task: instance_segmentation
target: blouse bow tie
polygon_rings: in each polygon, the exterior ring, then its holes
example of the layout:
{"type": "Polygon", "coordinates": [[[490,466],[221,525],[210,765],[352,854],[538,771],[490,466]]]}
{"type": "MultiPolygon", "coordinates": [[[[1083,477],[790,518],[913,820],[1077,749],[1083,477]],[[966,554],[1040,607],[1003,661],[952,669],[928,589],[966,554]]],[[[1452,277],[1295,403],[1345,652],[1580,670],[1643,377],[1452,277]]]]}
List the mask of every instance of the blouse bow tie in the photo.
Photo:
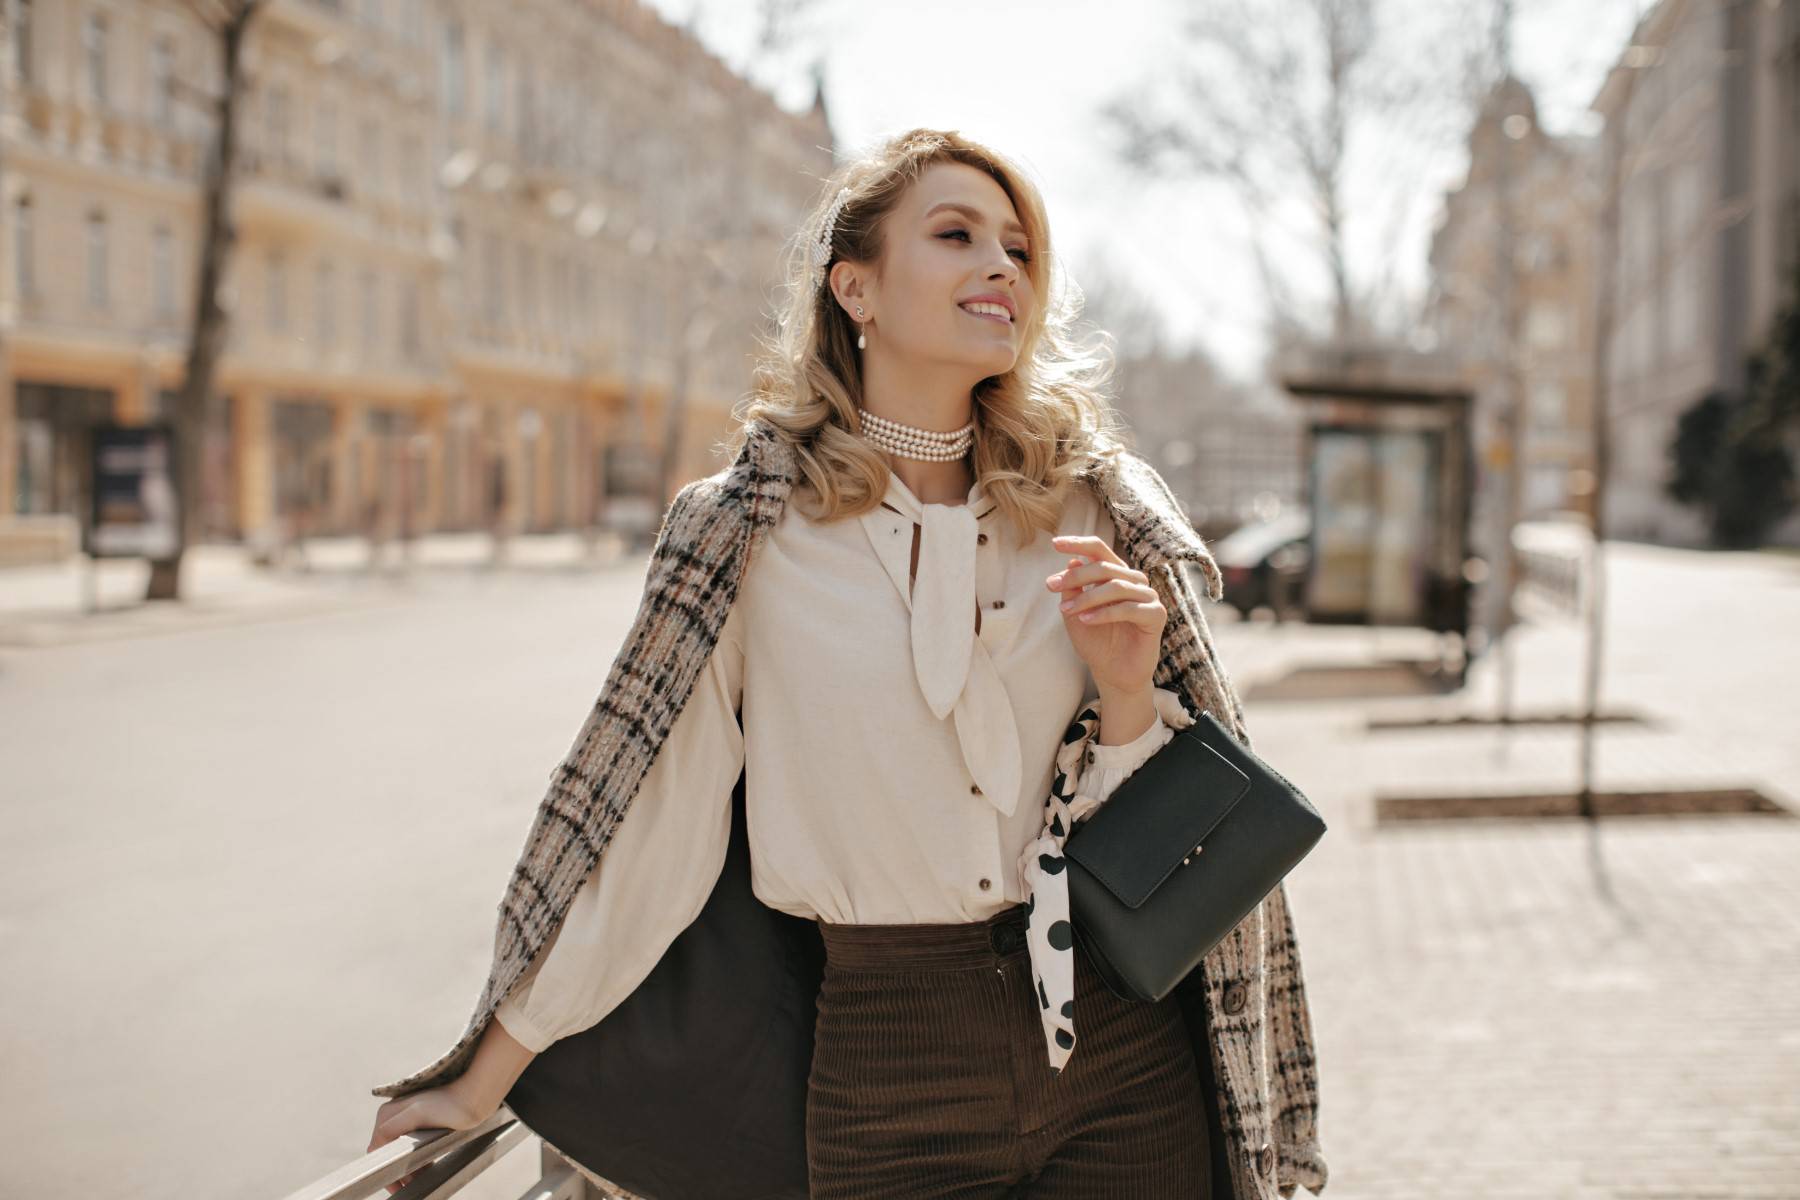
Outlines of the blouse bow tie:
{"type": "Polygon", "coordinates": [[[892,473],[883,504],[861,518],[882,563],[909,609],[911,654],[920,691],[933,714],[940,720],[953,716],[966,767],[985,798],[1002,814],[1013,814],[1022,784],[1022,751],[1011,699],[985,645],[975,634],[978,522],[989,511],[977,480],[963,505],[922,503],[892,473]],[[918,545],[916,572],[912,562],[914,536],[918,545]]]}

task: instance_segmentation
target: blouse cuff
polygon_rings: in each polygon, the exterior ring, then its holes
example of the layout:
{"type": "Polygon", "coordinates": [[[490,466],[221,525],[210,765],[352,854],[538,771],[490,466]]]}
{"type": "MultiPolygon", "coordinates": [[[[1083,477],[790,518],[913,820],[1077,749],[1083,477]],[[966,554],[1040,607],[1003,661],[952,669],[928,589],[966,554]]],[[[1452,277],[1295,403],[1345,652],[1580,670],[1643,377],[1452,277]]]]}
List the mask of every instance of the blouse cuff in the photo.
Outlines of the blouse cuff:
{"type": "Polygon", "coordinates": [[[527,1015],[515,996],[508,996],[497,1008],[494,1015],[509,1035],[534,1054],[544,1052],[556,1039],[545,1032],[527,1015]]]}
{"type": "Polygon", "coordinates": [[[1107,768],[1134,767],[1140,765],[1167,741],[1173,730],[1183,728],[1192,723],[1173,690],[1165,688],[1152,688],[1152,698],[1156,717],[1143,734],[1127,743],[1111,745],[1090,741],[1088,748],[1092,755],[1092,766],[1107,768]]]}
{"type": "Polygon", "coordinates": [[[1090,742],[1089,749],[1092,756],[1091,766],[1103,768],[1136,767],[1148,758],[1151,752],[1162,745],[1162,734],[1167,727],[1160,714],[1156,714],[1152,723],[1144,732],[1130,742],[1113,745],[1090,742]]]}

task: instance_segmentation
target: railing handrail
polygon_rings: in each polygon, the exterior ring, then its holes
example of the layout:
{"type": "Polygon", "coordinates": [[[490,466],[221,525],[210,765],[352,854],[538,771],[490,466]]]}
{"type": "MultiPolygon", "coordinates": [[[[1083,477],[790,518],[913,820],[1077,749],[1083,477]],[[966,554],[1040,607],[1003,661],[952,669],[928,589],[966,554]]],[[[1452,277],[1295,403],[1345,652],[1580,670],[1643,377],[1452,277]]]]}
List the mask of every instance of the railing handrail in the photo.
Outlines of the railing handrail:
{"type": "MultiPolygon", "coordinates": [[[[530,1137],[531,1133],[504,1105],[482,1123],[462,1131],[423,1130],[405,1134],[289,1194],[284,1200],[366,1200],[403,1176],[414,1175],[412,1182],[395,1194],[394,1200],[443,1200],[461,1190],[489,1166],[530,1137]]],[[[598,1200],[604,1193],[589,1183],[585,1176],[546,1147],[543,1153],[543,1174],[523,1195],[520,1200],[598,1200]]]]}

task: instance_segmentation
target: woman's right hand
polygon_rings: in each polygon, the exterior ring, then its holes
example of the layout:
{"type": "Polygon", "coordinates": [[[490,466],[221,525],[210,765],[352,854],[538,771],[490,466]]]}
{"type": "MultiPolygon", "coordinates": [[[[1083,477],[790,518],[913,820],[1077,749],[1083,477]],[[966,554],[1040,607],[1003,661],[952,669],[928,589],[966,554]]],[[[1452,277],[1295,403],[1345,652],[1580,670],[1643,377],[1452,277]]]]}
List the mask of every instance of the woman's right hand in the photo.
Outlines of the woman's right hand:
{"type": "MultiPolygon", "coordinates": [[[[498,1110],[498,1103],[472,1100],[459,1085],[460,1080],[444,1086],[428,1089],[386,1101],[377,1111],[368,1150],[372,1151],[404,1134],[423,1129],[463,1130],[479,1124],[498,1110]]],[[[409,1174],[387,1186],[389,1195],[397,1192],[412,1180],[414,1174],[409,1174]]]]}
{"type": "MultiPolygon", "coordinates": [[[[370,1152],[406,1133],[429,1128],[460,1130],[476,1126],[496,1112],[535,1054],[511,1036],[500,1020],[489,1020],[466,1071],[447,1084],[390,1100],[378,1108],[369,1147],[370,1152]]],[[[387,1187],[390,1196],[412,1180],[411,1173],[387,1187]]]]}

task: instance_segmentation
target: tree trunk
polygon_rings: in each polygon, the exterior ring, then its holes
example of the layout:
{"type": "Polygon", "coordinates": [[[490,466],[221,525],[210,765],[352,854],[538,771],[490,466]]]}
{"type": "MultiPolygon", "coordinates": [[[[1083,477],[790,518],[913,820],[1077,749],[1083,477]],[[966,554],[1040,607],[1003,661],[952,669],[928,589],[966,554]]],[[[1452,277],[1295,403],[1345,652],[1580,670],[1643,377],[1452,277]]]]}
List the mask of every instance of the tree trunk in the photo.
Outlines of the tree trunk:
{"type": "Polygon", "coordinates": [[[236,236],[230,209],[236,151],[238,103],[242,89],[242,52],[246,35],[264,0],[240,0],[222,20],[216,30],[222,65],[221,91],[217,99],[217,139],[205,161],[202,242],[191,329],[183,382],[176,399],[173,426],[178,539],[171,558],[152,560],[145,600],[172,600],[181,598],[181,571],[185,550],[199,541],[201,446],[207,423],[207,408],[228,331],[228,316],[218,299],[236,236]]]}

